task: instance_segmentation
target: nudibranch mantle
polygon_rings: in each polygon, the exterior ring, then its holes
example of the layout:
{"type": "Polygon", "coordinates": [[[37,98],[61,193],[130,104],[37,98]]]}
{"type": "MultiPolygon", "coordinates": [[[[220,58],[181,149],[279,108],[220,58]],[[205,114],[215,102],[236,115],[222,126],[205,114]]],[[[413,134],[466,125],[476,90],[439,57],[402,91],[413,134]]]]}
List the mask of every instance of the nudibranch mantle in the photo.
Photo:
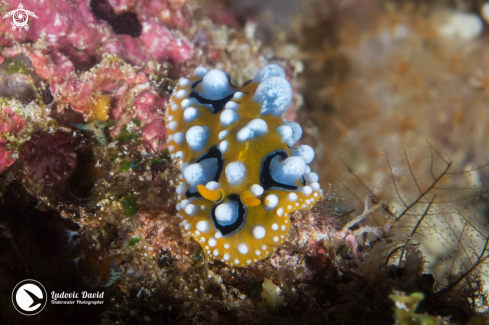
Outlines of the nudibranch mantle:
{"type": "Polygon", "coordinates": [[[274,63],[259,70],[254,79],[240,87],[233,86],[224,72],[216,69],[209,71],[202,67],[197,68],[192,76],[180,79],[170,99],[166,119],[170,156],[182,171],[176,191],[178,195],[177,213],[184,238],[193,237],[208,255],[232,266],[246,266],[263,259],[270,255],[278,245],[282,244],[289,234],[291,224],[288,214],[296,210],[310,208],[324,194],[318,183],[318,175],[310,170],[308,164],[314,159],[314,151],[310,146],[302,145],[292,148],[302,135],[302,128],[296,122],[281,122],[281,116],[290,106],[292,99],[292,90],[283,69],[274,63]]]}

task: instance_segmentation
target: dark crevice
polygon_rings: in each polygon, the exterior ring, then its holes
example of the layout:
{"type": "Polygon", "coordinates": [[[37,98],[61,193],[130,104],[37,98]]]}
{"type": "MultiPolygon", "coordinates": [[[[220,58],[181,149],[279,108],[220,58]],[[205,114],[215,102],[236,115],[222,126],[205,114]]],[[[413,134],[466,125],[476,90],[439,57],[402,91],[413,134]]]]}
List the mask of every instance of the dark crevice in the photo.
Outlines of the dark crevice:
{"type": "Polygon", "coordinates": [[[134,37],[140,37],[142,30],[142,26],[138,18],[136,13],[132,12],[127,12],[119,14],[116,14],[110,4],[105,1],[101,0],[91,0],[91,8],[92,12],[97,19],[107,21],[112,28],[115,34],[121,35],[125,34],[134,37]]]}

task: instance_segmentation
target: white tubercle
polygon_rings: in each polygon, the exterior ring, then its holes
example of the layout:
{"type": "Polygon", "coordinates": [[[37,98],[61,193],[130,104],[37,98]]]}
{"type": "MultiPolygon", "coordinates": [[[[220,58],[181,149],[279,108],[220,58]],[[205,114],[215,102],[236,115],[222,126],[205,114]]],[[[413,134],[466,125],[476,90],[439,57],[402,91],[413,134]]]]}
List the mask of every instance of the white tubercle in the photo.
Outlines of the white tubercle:
{"type": "Polygon", "coordinates": [[[198,230],[203,233],[205,233],[209,232],[210,228],[210,225],[208,221],[204,220],[200,221],[196,224],[197,231],[198,230]]]}
{"type": "Polygon", "coordinates": [[[286,75],[284,69],[280,66],[276,64],[269,64],[263,67],[258,71],[253,79],[254,82],[258,82],[259,83],[266,79],[270,78],[271,77],[278,77],[285,78],[286,75]]]}
{"type": "Polygon", "coordinates": [[[267,124],[264,120],[260,119],[255,119],[250,122],[244,127],[240,130],[238,132],[236,136],[238,142],[242,142],[256,138],[261,136],[267,133],[268,132],[268,128],[267,124]]]}
{"type": "Polygon", "coordinates": [[[317,174],[313,172],[308,172],[310,173],[305,173],[304,176],[307,182],[310,183],[318,182],[319,178],[317,174]]]}
{"type": "Polygon", "coordinates": [[[208,138],[209,136],[210,130],[208,126],[193,126],[187,131],[186,136],[186,140],[189,146],[192,150],[197,152],[203,150],[207,143],[208,138]]]}
{"type": "Polygon", "coordinates": [[[238,162],[232,162],[227,165],[225,169],[226,178],[230,185],[232,186],[236,186],[240,184],[245,180],[247,172],[246,170],[246,166],[241,162],[237,161],[238,162]]]}
{"type": "Polygon", "coordinates": [[[301,145],[296,148],[291,150],[292,155],[301,157],[305,162],[307,164],[311,163],[313,161],[315,154],[314,150],[310,146],[306,145],[301,145]]]}
{"type": "Polygon", "coordinates": [[[207,71],[208,70],[203,67],[197,67],[194,71],[193,75],[197,77],[201,77],[201,78],[205,76],[207,72],[207,71]]]}
{"type": "Polygon", "coordinates": [[[209,182],[204,186],[208,189],[211,190],[216,190],[220,188],[221,187],[220,183],[219,183],[215,181],[211,181],[209,182]]]}
{"type": "Polygon", "coordinates": [[[226,103],[225,108],[226,109],[235,110],[235,111],[239,109],[239,105],[236,103],[232,101],[230,101],[226,103]]]}
{"type": "Polygon", "coordinates": [[[185,142],[185,133],[183,132],[178,132],[174,134],[173,139],[176,143],[180,145],[185,142]]]}
{"type": "Polygon", "coordinates": [[[221,131],[218,135],[219,140],[223,140],[229,133],[231,131],[227,130],[222,130],[224,131],[221,131]]]}
{"type": "Polygon", "coordinates": [[[219,204],[215,210],[215,214],[217,223],[222,226],[226,226],[234,224],[238,218],[239,214],[238,210],[239,206],[237,202],[232,200],[219,204]]]}
{"type": "Polygon", "coordinates": [[[283,143],[288,143],[292,136],[292,129],[291,127],[286,125],[281,125],[283,126],[278,126],[277,129],[276,129],[281,138],[283,143]]]}
{"type": "Polygon", "coordinates": [[[184,112],[184,120],[187,122],[192,122],[197,118],[200,116],[200,112],[197,108],[193,107],[188,107],[184,112]]]}
{"type": "Polygon", "coordinates": [[[301,157],[289,157],[281,162],[275,164],[271,170],[272,178],[276,181],[283,183],[290,184],[294,183],[301,179],[304,173],[306,165],[304,161],[301,157]]]}
{"type": "Polygon", "coordinates": [[[270,195],[269,195],[265,198],[265,202],[264,202],[266,211],[267,210],[270,210],[274,208],[278,205],[279,199],[277,195],[273,194],[270,195]]]}
{"type": "Polygon", "coordinates": [[[233,99],[237,100],[241,99],[244,95],[244,93],[239,91],[235,93],[234,92],[233,99]]]}
{"type": "Polygon", "coordinates": [[[264,191],[263,187],[258,184],[253,184],[255,185],[252,185],[250,190],[251,192],[255,197],[263,194],[264,192],[264,191]]]}
{"type": "Polygon", "coordinates": [[[239,114],[232,110],[225,109],[221,114],[220,117],[220,121],[221,125],[225,126],[225,127],[230,125],[239,120],[240,116],[239,114]]]}
{"type": "Polygon", "coordinates": [[[183,77],[182,76],[179,80],[179,84],[181,87],[185,87],[189,85],[190,84],[190,80],[183,77]]]}
{"type": "Polygon", "coordinates": [[[289,126],[292,130],[292,135],[286,144],[290,147],[291,147],[301,138],[302,134],[302,130],[301,126],[297,123],[293,122],[284,122],[283,125],[285,126],[289,126]]]}
{"type": "Polygon", "coordinates": [[[290,84],[286,79],[279,77],[271,77],[266,79],[260,83],[254,95],[252,100],[261,104],[260,115],[270,115],[278,117],[282,115],[290,106],[292,99],[292,90],[290,84]]]}
{"type": "Polygon", "coordinates": [[[260,225],[259,225],[252,227],[252,233],[255,239],[261,239],[265,237],[266,233],[266,231],[264,227],[260,225]]]}
{"type": "Polygon", "coordinates": [[[213,100],[218,100],[223,98],[229,95],[234,92],[234,90],[229,83],[227,75],[222,71],[217,69],[213,69],[206,74],[203,78],[201,85],[200,83],[201,88],[205,95],[205,98],[213,100]]]}

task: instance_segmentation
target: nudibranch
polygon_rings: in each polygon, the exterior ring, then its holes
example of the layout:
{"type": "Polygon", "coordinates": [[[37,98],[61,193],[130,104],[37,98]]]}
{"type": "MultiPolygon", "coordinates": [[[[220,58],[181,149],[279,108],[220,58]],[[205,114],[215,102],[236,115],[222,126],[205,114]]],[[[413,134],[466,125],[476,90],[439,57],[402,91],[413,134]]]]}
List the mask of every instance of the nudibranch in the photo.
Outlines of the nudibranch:
{"type": "Polygon", "coordinates": [[[296,210],[310,208],[323,194],[318,183],[318,175],[310,170],[309,166],[315,154],[311,146],[301,145],[292,148],[302,135],[302,127],[294,122],[282,122],[281,116],[289,108],[292,98],[292,89],[285,77],[285,71],[277,64],[270,64],[259,70],[254,79],[239,87],[232,85],[224,72],[216,69],[208,71],[199,66],[190,77],[180,79],[170,99],[166,117],[166,123],[170,156],[182,172],[176,189],[178,196],[177,213],[184,238],[193,237],[208,255],[232,266],[246,266],[263,259],[270,255],[287,238],[291,225],[289,214],[296,210]]]}

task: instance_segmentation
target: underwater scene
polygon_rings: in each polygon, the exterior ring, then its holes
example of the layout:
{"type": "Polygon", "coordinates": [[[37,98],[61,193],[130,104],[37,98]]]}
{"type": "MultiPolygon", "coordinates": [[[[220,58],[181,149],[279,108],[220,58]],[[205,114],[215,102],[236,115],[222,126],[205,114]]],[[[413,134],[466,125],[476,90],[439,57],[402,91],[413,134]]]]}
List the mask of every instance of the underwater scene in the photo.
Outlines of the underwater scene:
{"type": "Polygon", "coordinates": [[[55,0],[0,0],[0,324],[145,324],[322,324],[489,325],[489,41],[489,3],[482,0],[55,0]]]}

